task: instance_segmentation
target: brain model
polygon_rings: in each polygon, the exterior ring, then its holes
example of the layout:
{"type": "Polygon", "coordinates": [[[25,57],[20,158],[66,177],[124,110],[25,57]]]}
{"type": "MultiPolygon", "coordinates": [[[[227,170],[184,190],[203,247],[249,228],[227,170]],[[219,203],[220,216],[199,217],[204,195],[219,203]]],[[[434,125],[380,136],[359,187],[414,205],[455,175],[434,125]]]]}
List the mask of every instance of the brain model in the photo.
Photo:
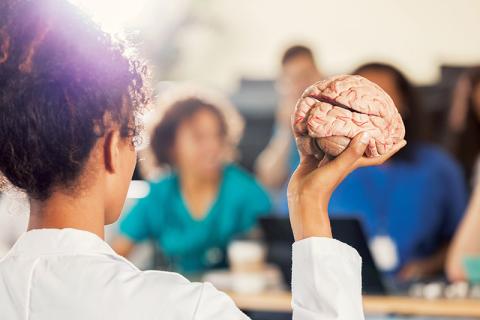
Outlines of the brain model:
{"type": "Polygon", "coordinates": [[[293,126],[298,145],[302,152],[320,157],[325,153],[334,157],[341,153],[348,145],[353,137],[362,132],[367,131],[371,138],[365,153],[366,157],[374,157],[389,152],[395,144],[403,140],[405,133],[405,128],[400,115],[391,98],[376,84],[360,76],[352,75],[340,75],[318,82],[307,88],[297,103],[293,120],[293,126]]]}

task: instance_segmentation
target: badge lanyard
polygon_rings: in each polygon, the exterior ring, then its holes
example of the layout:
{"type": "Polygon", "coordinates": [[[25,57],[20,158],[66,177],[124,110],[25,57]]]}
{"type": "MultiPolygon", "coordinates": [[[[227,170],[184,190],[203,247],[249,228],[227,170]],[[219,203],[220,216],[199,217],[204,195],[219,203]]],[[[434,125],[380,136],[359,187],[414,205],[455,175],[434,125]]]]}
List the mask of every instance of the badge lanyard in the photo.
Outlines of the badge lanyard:
{"type": "MultiPolygon", "coordinates": [[[[383,271],[390,271],[397,267],[399,261],[397,247],[394,240],[391,237],[388,232],[388,220],[389,204],[391,203],[393,191],[395,184],[395,179],[389,179],[388,171],[385,166],[382,166],[377,169],[383,170],[385,185],[382,189],[382,193],[372,204],[372,209],[376,209],[374,212],[377,219],[377,223],[374,237],[370,241],[370,247],[376,263],[379,268],[383,271]]],[[[374,190],[374,184],[370,177],[366,177],[365,182],[367,189],[374,190]]]]}

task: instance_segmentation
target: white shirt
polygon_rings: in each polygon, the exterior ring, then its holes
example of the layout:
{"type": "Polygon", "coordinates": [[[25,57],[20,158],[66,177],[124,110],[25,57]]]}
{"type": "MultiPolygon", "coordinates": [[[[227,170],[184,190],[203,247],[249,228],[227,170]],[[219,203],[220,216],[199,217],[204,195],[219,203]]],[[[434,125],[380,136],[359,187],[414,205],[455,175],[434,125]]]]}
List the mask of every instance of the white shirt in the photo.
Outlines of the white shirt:
{"type": "MultiPolygon", "coordinates": [[[[124,258],[116,254],[107,243],[94,234],[74,229],[41,229],[24,233],[11,250],[0,262],[0,316],[1,320],[112,319],[210,319],[248,319],[235,305],[227,295],[217,290],[209,283],[191,283],[179,274],[159,271],[141,271],[124,258]]],[[[293,248],[292,303],[294,320],[321,319],[363,319],[361,292],[361,259],[354,249],[338,241],[325,238],[311,238],[294,243],[293,248]]]]}

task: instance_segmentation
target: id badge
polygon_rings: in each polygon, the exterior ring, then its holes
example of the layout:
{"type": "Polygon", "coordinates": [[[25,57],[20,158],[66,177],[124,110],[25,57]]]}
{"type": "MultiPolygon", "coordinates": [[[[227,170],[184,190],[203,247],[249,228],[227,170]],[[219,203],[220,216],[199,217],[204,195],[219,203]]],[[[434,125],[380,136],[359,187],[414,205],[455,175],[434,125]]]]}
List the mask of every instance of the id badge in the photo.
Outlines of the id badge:
{"type": "Polygon", "coordinates": [[[399,261],[397,247],[395,243],[392,238],[388,235],[376,235],[370,242],[370,249],[376,264],[379,269],[384,272],[393,270],[398,265],[399,261]]]}

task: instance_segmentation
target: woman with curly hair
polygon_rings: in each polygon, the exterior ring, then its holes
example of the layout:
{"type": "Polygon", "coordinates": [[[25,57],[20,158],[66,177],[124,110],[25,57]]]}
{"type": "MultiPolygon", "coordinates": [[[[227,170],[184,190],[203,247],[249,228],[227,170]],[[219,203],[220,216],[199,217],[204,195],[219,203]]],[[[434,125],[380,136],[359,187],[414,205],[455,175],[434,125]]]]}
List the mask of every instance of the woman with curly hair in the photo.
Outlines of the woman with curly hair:
{"type": "MultiPolygon", "coordinates": [[[[28,229],[0,262],[0,315],[2,319],[33,319],[37,320],[80,319],[249,319],[234,304],[230,298],[209,284],[191,283],[179,274],[157,271],[141,271],[114,251],[104,240],[104,226],[117,220],[123,206],[136,161],[137,116],[148,101],[144,81],[145,70],[139,62],[126,57],[122,48],[81,14],[70,2],[62,0],[1,0],[0,5],[0,171],[4,178],[4,183],[26,192],[30,202],[30,217],[28,229]]],[[[298,319],[363,319],[361,293],[361,259],[353,248],[332,239],[327,209],[330,195],[343,177],[357,167],[380,164],[405,144],[400,144],[391,153],[375,158],[362,158],[370,137],[365,133],[355,138],[348,149],[335,160],[327,163],[302,153],[299,167],[289,183],[290,218],[296,242],[293,246],[293,318],[298,319]]],[[[214,111],[203,103],[196,117],[206,117],[217,124],[219,137],[223,130],[214,111]]],[[[188,200],[193,212],[204,212],[205,203],[188,200]]],[[[165,159],[176,159],[176,153],[168,151],[165,159]]],[[[170,241],[185,242],[182,237],[170,241]]],[[[198,134],[187,130],[183,134],[198,134]]]]}

